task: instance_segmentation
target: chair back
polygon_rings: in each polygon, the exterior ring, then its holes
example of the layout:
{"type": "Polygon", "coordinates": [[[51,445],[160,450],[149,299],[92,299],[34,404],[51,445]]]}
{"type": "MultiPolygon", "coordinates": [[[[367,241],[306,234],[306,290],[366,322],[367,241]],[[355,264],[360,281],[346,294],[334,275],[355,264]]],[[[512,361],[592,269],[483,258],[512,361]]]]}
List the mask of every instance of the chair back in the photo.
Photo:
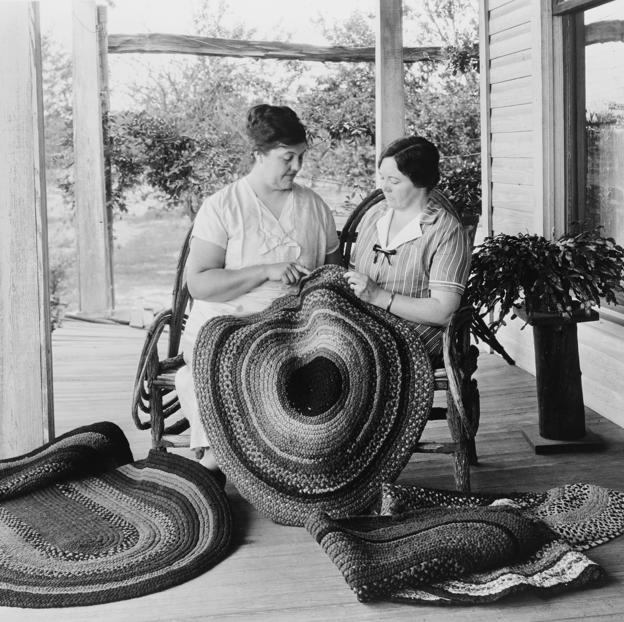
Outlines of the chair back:
{"type": "Polygon", "coordinates": [[[186,235],[178,257],[174,285],[172,293],[171,314],[171,318],[169,330],[168,353],[168,357],[174,357],[179,353],[180,339],[186,323],[188,305],[192,303],[192,299],[189,293],[186,281],[186,273],[185,269],[190,247],[190,243],[192,235],[193,226],[191,225],[186,235]]]}

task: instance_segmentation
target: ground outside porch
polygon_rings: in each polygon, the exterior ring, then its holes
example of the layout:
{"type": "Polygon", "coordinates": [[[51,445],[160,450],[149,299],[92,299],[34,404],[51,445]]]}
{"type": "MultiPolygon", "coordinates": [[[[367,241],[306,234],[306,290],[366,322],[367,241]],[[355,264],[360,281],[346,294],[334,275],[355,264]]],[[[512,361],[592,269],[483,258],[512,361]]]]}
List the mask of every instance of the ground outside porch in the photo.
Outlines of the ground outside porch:
{"type": "MultiPolygon", "coordinates": [[[[598,587],[545,598],[528,594],[515,596],[490,605],[450,608],[392,603],[360,604],[347,586],[341,574],[304,529],[279,526],[262,517],[228,483],[226,490],[233,508],[235,549],[231,555],[206,574],[172,589],[139,598],[89,607],[40,610],[0,608],[2,620],[122,621],[259,620],[309,621],[344,620],[456,620],[495,621],[624,619],[624,536],[586,552],[607,571],[608,581],[598,587]]],[[[472,470],[473,491],[484,492],[539,491],[573,482],[588,482],[624,491],[624,430],[588,410],[586,425],[605,440],[605,449],[599,452],[536,455],[522,432],[537,422],[537,402],[534,376],[506,364],[498,355],[481,354],[477,376],[481,393],[481,424],[476,444],[481,464],[472,470]]],[[[57,436],[82,425],[105,420],[119,424],[128,437],[135,459],[145,458],[150,446],[149,432],[135,430],[130,414],[132,387],[145,330],[118,324],[101,324],[68,320],[53,333],[54,385],[57,436]]],[[[402,474],[398,482],[451,490],[453,481],[451,460],[445,456],[417,454],[402,474]]],[[[429,423],[424,440],[443,440],[447,435],[445,422],[429,423]]],[[[182,450],[180,454],[190,457],[190,452],[182,450]]]]}

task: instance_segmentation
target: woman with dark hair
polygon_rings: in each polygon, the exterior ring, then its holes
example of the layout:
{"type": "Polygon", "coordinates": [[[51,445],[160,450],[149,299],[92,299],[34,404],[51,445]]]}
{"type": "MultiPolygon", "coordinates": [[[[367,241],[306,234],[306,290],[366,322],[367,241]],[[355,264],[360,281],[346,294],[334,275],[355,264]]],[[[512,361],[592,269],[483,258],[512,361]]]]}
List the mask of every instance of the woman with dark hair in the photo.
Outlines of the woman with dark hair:
{"type": "Polygon", "coordinates": [[[344,275],[354,293],[363,300],[413,322],[431,356],[440,354],[442,329],[460,304],[470,266],[471,246],[463,227],[455,212],[442,194],[433,190],[439,181],[439,152],[435,145],[422,137],[412,136],[395,140],[381,153],[378,162],[381,185],[385,200],[371,208],[363,217],[353,255],[351,270],[344,275]]]}
{"type": "Polygon", "coordinates": [[[186,267],[188,289],[194,301],[182,338],[182,347],[187,365],[176,374],[176,386],[182,407],[191,424],[191,447],[200,450],[203,465],[214,470],[217,465],[211,452],[203,451],[209,444],[199,418],[190,365],[194,345],[199,329],[210,318],[221,315],[247,315],[264,310],[276,298],[293,292],[301,277],[325,263],[339,263],[338,241],[334,219],[326,203],[312,190],[294,183],[294,178],[300,170],[307,145],[306,130],[294,111],[288,107],[263,104],[250,108],[247,118],[247,133],[252,145],[253,164],[249,173],[206,199],[196,215],[186,267]]]}

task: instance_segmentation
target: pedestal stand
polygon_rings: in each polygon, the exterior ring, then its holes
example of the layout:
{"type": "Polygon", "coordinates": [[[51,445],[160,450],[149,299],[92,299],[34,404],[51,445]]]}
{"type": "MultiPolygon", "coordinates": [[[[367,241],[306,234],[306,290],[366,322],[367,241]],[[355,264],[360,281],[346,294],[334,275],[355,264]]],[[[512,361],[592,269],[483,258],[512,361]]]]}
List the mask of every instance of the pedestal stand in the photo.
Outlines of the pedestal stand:
{"type": "Polygon", "coordinates": [[[602,447],[602,440],[586,428],[578,348],[577,323],[598,320],[598,314],[593,310],[590,315],[579,313],[570,318],[562,318],[553,314],[533,314],[529,316],[522,312],[516,313],[533,327],[536,370],[536,379],[539,421],[539,429],[533,429],[523,432],[537,454],[585,450],[594,450],[602,447]]]}

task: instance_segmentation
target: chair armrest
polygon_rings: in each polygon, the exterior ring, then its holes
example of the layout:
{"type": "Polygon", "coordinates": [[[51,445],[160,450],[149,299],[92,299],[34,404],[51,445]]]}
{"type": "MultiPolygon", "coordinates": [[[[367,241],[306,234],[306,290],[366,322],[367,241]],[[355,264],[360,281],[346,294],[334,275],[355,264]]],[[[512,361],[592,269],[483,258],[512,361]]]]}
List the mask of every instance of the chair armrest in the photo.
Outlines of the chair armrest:
{"type": "MultiPolygon", "coordinates": [[[[448,381],[448,388],[460,421],[469,436],[473,436],[477,433],[473,422],[468,418],[463,403],[462,388],[463,378],[466,372],[465,367],[466,363],[465,358],[468,353],[470,334],[470,328],[474,315],[474,310],[472,306],[467,305],[459,308],[452,316],[443,334],[443,359],[448,381]],[[462,336],[461,331],[465,331],[462,336]]],[[[468,370],[470,374],[475,370],[468,370]]]]}

